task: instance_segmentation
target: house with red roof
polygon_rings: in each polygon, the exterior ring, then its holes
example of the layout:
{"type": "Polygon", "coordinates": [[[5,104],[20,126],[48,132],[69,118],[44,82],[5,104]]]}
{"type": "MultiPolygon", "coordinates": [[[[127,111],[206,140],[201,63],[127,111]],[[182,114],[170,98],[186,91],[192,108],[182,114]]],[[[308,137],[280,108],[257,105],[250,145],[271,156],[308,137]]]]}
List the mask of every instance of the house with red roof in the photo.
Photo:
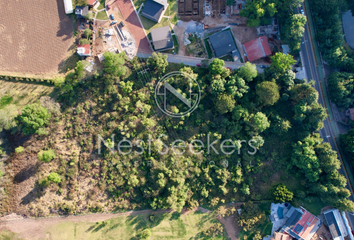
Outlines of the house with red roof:
{"type": "Polygon", "coordinates": [[[279,232],[288,234],[292,237],[298,240],[310,240],[314,234],[319,228],[322,224],[323,222],[312,214],[302,207],[298,208],[291,207],[287,213],[286,215],[287,219],[286,223],[284,225],[279,232]]]}
{"type": "Polygon", "coordinates": [[[91,49],[90,44],[86,44],[84,45],[77,45],[77,51],[78,55],[82,57],[86,57],[91,56],[91,49]]]}
{"type": "Polygon", "coordinates": [[[269,45],[268,40],[266,36],[261,36],[263,37],[260,37],[251,41],[247,42],[243,44],[243,48],[247,57],[249,62],[251,62],[264,57],[271,55],[271,53],[272,53],[269,45]]]}
{"type": "Polygon", "coordinates": [[[96,3],[97,5],[98,0],[87,0],[88,5],[91,7],[93,7],[96,3]]]}

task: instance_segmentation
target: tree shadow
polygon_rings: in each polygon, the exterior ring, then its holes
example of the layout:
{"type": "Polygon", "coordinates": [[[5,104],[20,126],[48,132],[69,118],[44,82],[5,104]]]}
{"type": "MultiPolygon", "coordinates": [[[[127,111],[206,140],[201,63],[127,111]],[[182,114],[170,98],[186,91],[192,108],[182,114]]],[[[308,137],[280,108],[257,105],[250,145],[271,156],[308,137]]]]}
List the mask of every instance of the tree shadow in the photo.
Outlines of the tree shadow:
{"type": "Polygon", "coordinates": [[[57,37],[67,36],[61,41],[65,41],[73,37],[73,25],[72,21],[73,21],[72,17],[67,16],[65,12],[64,1],[60,0],[57,0],[58,13],[60,21],[59,24],[59,29],[57,32],[57,37]]]}
{"type": "Polygon", "coordinates": [[[24,205],[28,204],[33,201],[40,198],[43,194],[40,191],[39,192],[37,187],[36,187],[30,191],[26,196],[21,199],[21,203],[19,203],[24,205]]]}
{"type": "Polygon", "coordinates": [[[15,175],[14,180],[15,183],[20,183],[28,179],[32,176],[34,175],[36,168],[36,167],[34,164],[30,166],[24,169],[23,169],[15,175]]]}

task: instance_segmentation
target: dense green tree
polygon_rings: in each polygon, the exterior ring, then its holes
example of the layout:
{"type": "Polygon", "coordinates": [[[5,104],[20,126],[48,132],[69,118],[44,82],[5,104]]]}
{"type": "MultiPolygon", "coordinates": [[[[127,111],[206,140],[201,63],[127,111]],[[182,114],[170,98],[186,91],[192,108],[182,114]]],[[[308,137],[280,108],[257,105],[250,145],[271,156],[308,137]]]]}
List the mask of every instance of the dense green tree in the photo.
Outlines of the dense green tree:
{"type": "Polygon", "coordinates": [[[23,134],[27,135],[35,133],[38,129],[44,126],[48,123],[51,116],[51,115],[47,110],[47,109],[38,104],[30,104],[21,109],[21,113],[15,118],[18,123],[22,128],[23,134]]]}
{"type": "Polygon", "coordinates": [[[84,34],[87,39],[91,37],[92,35],[92,30],[90,28],[86,28],[84,31],[84,34]]]}
{"type": "Polygon", "coordinates": [[[273,82],[267,81],[257,84],[256,89],[256,93],[258,96],[259,101],[264,105],[273,105],[279,100],[280,96],[279,92],[279,88],[277,84],[273,82]]]}
{"type": "Polygon", "coordinates": [[[85,38],[81,38],[79,41],[79,44],[82,45],[90,44],[90,41],[89,40],[85,38]]]}
{"type": "Polygon", "coordinates": [[[272,196],[276,203],[278,203],[291,202],[293,198],[293,194],[294,195],[286,186],[282,184],[277,184],[279,185],[274,186],[272,190],[272,196]]]}
{"type": "Polygon", "coordinates": [[[300,14],[294,14],[289,18],[288,18],[284,26],[285,30],[284,31],[285,38],[284,39],[289,45],[290,48],[292,52],[298,52],[300,49],[301,40],[304,34],[305,30],[304,26],[305,26],[306,22],[306,18],[304,15],[300,14]]]}
{"type": "Polygon", "coordinates": [[[218,95],[215,101],[215,106],[218,111],[222,114],[224,114],[228,112],[232,112],[233,108],[234,109],[236,101],[232,95],[225,94],[222,94],[218,95]]]}
{"type": "Polygon", "coordinates": [[[278,72],[279,73],[283,73],[287,70],[291,70],[291,66],[296,63],[296,60],[294,60],[292,55],[289,54],[285,55],[284,53],[278,52],[274,54],[276,55],[271,56],[271,59],[272,63],[270,69],[272,71],[278,72]]]}
{"type": "Polygon", "coordinates": [[[156,54],[155,51],[152,55],[152,57],[149,57],[147,61],[148,65],[159,75],[161,75],[165,73],[166,69],[167,65],[168,67],[167,55],[164,55],[160,53],[156,54]]]}
{"type": "Polygon", "coordinates": [[[270,125],[270,124],[267,117],[264,113],[260,112],[257,112],[254,116],[252,120],[253,123],[256,129],[260,132],[262,132],[267,129],[270,125]]]}
{"type": "Polygon", "coordinates": [[[116,77],[124,76],[126,74],[127,68],[124,66],[126,58],[125,52],[122,52],[118,54],[116,54],[109,52],[105,52],[104,55],[105,58],[103,62],[104,71],[107,73],[112,75],[116,77]]]}
{"type": "Polygon", "coordinates": [[[240,11],[240,16],[249,18],[248,19],[246,24],[250,27],[256,27],[260,25],[261,23],[266,24],[264,23],[269,23],[269,19],[273,17],[277,11],[275,3],[271,1],[257,0],[247,0],[245,6],[245,8],[240,11]]]}
{"type": "Polygon", "coordinates": [[[212,75],[222,75],[222,74],[226,69],[224,68],[224,64],[225,64],[223,60],[221,59],[215,58],[209,65],[208,67],[212,75]]]}
{"type": "Polygon", "coordinates": [[[328,78],[327,79],[328,85],[328,89],[330,89],[329,94],[330,99],[339,107],[344,108],[352,107],[354,100],[354,75],[350,73],[340,72],[335,72],[331,74],[330,74],[328,78]]]}
{"type": "Polygon", "coordinates": [[[241,66],[237,72],[237,75],[243,79],[248,82],[252,81],[258,74],[257,70],[256,65],[249,62],[246,62],[242,67],[241,66]]]}

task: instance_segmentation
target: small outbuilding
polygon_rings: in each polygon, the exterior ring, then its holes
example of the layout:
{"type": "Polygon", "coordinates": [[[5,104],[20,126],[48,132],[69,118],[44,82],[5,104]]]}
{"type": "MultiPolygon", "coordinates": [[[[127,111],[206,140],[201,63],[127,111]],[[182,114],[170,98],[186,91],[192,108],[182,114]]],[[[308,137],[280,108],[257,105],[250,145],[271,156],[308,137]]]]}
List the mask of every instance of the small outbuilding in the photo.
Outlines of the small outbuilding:
{"type": "Polygon", "coordinates": [[[75,11],[75,15],[76,13],[77,18],[85,19],[85,17],[88,13],[89,11],[89,7],[87,6],[76,6],[75,11]]]}
{"type": "Polygon", "coordinates": [[[83,45],[77,45],[77,54],[82,57],[87,57],[91,56],[91,49],[90,44],[87,44],[83,45]]]}
{"type": "Polygon", "coordinates": [[[164,26],[166,27],[156,28],[151,30],[152,43],[153,43],[155,51],[162,51],[171,49],[174,47],[173,40],[170,28],[169,26],[164,26]]]}
{"type": "Polygon", "coordinates": [[[164,14],[165,10],[166,10],[168,5],[167,0],[146,0],[146,1],[144,4],[143,11],[142,9],[141,15],[153,21],[158,23],[161,19],[164,14]]]}
{"type": "Polygon", "coordinates": [[[66,14],[70,14],[73,13],[73,5],[72,0],[64,0],[64,4],[65,12],[66,14]]]}
{"type": "Polygon", "coordinates": [[[264,57],[271,55],[271,53],[272,53],[269,45],[268,40],[266,36],[262,36],[251,41],[245,43],[243,46],[246,56],[247,54],[248,61],[250,61],[251,62],[264,57]]]}

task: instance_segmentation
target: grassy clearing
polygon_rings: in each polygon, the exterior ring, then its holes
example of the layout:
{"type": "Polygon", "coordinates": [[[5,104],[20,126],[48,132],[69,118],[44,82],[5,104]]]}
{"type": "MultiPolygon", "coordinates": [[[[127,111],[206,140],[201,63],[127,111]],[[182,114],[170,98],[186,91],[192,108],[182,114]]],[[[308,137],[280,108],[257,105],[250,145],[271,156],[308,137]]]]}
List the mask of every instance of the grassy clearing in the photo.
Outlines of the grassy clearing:
{"type": "Polygon", "coordinates": [[[161,23],[157,23],[151,20],[144,17],[139,14],[141,21],[146,32],[146,34],[148,34],[150,33],[152,29],[158,28],[166,26],[169,26],[169,22],[167,18],[162,18],[160,22],[161,23]]]}
{"type": "MultiPolygon", "coordinates": [[[[114,218],[104,222],[91,223],[87,222],[78,222],[80,223],[67,222],[53,225],[46,230],[46,234],[49,234],[53,240],[74,239],[82,239],[86,240],[93,239],[138,239],[140,233],[145,229],[149,229],[152,234],[152,239],[195,239],[195,237],[201,240],[200,235],[201,231],[209,227],[213,224],[218,222],[215,217],[215,214],[204,214],[196,212],[192,212],[187,215],[183,215],[176,213],[155,214],[154,222],[150,221],[148,213],[135,216],[129,216],[114,218]]],[[[227,239],[223,236],[214,239],[227,239]]]]}
{"type": "Polygon", "coordinates": [[[3,240],[19,240],[21,239],[17,237],[15,233],[10,232],[6,230],[2,230],[0,234],[0,239],[3,240]]]}
{"type": "Polygon", "coordinates": [[[5,107],[7,105],[12,104],[14,110],[19,109],[28,104],[34,103],[34,102],[38,101],[41,96],[50,95],[54,95],[54,87],[50,86],[46,86],[41,84],[31,83],[27,83],[13,82],[0,80],[0,96],[2,96],[0,102],[0,109],[5,107]]]}
{"type": "Polygon", "coordinates": [[[326,205],[319,199],[314,200],[316,201],[304,201],[303,203],[303,207],[307,210],[313,214],[317,216],[320,215],[321,211],[321,209],[325,207],[326,205]]]}
{"type": "Polygon", "coordinates": [[[108,17],[105,11],[100,11],[102,12],[98,12],[96,18],[96,19],[103,20],[108,20],[108,17]]]}

